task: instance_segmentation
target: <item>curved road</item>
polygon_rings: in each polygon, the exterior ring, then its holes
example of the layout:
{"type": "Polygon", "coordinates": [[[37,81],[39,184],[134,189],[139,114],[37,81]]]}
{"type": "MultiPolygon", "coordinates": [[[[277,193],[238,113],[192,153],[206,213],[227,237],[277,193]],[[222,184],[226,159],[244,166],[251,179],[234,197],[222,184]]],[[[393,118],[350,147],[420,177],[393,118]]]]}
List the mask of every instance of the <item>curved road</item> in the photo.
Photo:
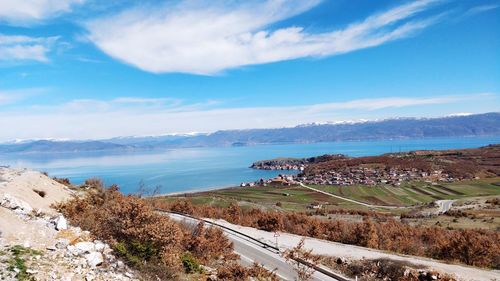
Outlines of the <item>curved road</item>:
{"type": "MultiPolygon", "coordinates": [[[[275,270],[278,277],[284,280],[297,280],[297,275],[294,269],[275,249],[265,248],[260,244],[248,238],[227,229],[221,228],[222,230],[234,245],[234,252],[238,254],[243,265],[250,265],[255,261],[261,264],[269,270],[275,270]]],[[[178,214],[167,213],[171,219],[184,222],[188,224],[194,225],[198,224],[200,220],[178,214]]],[[[348,280],[343,278],[337,279],[332,278],[316,270],[311,280],[317,281],[330,280],[348,280]]]]}

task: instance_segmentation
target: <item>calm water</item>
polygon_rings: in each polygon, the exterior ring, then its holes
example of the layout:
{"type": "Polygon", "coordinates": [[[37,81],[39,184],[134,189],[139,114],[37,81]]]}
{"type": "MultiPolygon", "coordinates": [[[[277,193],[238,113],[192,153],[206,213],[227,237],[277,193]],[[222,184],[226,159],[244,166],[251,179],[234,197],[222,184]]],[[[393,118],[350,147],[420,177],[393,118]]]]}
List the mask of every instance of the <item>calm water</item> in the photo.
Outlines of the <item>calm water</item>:
{"type": "Polygon", "coordinates": [[[25,167],[48,172],[51,176],[68,177],[75,183],[81,183],[84,179],[95,176],[102,178],[106,184],[118,183],[124,193],[135,192],[140,182],[152,188],[160,184],[162,193],[179,192],[237,185],[241,182],[273,177],[280,172],[248,169],[253,161],[280,157],[308,157],[326,154],[342,153],[351,156],[361,156],[376,155],[389,152],[405,151],[421,149],[441,149],[478,147],[490,144],[500,143],[500,136],[491,137],[457,138],[440,138],[409,140],[319,143],[307,144],[265,145],[241,147],[207,148],[194,148],[176,149],[148,152],[110,153],[79,153],[57,154],[13,155],[0,155],[0,165],[10,165],[14,167],[25,167]]]}

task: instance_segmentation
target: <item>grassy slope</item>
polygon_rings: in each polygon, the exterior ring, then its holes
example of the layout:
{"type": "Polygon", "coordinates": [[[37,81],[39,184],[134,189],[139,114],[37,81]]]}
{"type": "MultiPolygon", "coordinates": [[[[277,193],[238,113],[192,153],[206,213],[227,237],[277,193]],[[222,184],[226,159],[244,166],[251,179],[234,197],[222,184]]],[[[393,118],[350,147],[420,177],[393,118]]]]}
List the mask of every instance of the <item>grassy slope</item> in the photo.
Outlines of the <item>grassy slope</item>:
{"type": "MultiPolygon", "coordinates": [[[[427,183],[421,182],[404,183],[401,187],[383,186],[313,186],[314,187],[334,194],[368,203],[379,205],[408,206],[416,206],[442,199],[458,199],[481,196],[500,196],[500,186],[494,183],[500,182],[499,178],[488,179],[445,184],[433,186],[427,183]]],[[[338,199],[300,187],[268,187],[237,187],[205,192],[167,197],[164,199],[170,201],[179,198],[187,198],[195,204],[203,204],[224,207],[228,206],[231,202],[238,201],[242,207],[261,207],[269,209],[279,209],[287,211],[302,211],[307,210],[307,206],[314,202],[323,203],[328,208],[340,208],[368,210],[368,208],[338,199]],[[276,206],[277,202],[281,202],[281,207],[276,206]]],[[[391,212],[398,213],[403,210],[391,210],[391,212]]]]}
{"type": "Polygon", "coordinates": [[[495,184],[499,178],[483,180],[467,181],[453,183],[449,183],[437,185],[433,185],[423,182],[416,182],[406,183],[399,187],[385,186],[364,186],[360,185],[352,186],[312,186],[312,187],[329,192],[333,194],[350,198],[360,201],[372,204],[402,206],[409,206],[428,203],[436,200],[449,199],[457,199],[471,197],[483,196],[500,195],[500,186],[495,184]]]}

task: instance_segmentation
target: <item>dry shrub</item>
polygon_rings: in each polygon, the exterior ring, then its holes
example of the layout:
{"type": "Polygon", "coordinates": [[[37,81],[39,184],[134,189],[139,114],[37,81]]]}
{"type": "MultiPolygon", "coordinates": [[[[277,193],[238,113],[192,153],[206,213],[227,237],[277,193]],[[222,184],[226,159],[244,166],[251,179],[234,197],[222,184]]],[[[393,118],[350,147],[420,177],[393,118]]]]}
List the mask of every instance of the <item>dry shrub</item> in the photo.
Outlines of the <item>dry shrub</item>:
{"type": "Polygon", "coordinates": [[[52,179],[57,182],[66,186],[71,187],[72,185],[69,179],[67,178],[61,178],[53,177],[52,179]]]}
{"type": "Polygon", "coordinates": [[[357,276],[360,280],[387,280],[410,281],[418,281],[435,280],[434,277],[444,281],[456,281],[456,279],[449,275],[427,270],[428,267],[397,260],[385,259],[375,259],[373,260],[367,259],[352,261],[344,261],[340,258],[328,257],[322,257],[322,263],[329,267],[341,272],[347,276],[353,278],[357,276]]]}
{"type": "Polygon", "coordinates": [[[191,202],[186,200],[177,200],[171,204],[169,210],[180,213],[184,214],[188,214],[190,215],[194,214],[194,208],[191,202]]]}
{"type": "Polygon", "coordinates": [[[233,244],[227,238],[219,228],[209,227],[207,229],[201,221],[191,232],[186,235],[184,248],[188,251],[201,263],[206,264],[220,259],[225,260],[236,260],[238,256],[233,253],[233,244]]]}
{"type": "Polygon", "coordinates": [[[263,267],[257,263],[253,263],[252,267],[246,268],[238,264],[233,262],[234,263],[229,263],[222,266],[217,269],[217,276],[218,280],[227,281],[231,281],[236,280],[240,281],[253,279],[254,280],[271,281],[275,281],[279,280],[275,273],[268,270],[263,267]]]}
{"type": "Polygon", "coordinates": [[[124,257],[131,265],[148,274],[162,278],[171,278],[181,267],[180,254],[182,250],[183,233],[179,225],[167,218],[158,214],[147,204],[137,197],[121,195],[115,187],[108,189],[97,189],[90,192],[83,198],[78,198],[57,207],[67,217],[72,224],[80,226],[83,230],[88,230],[95,236],[108,242],[120,256],[124,257]]]}
{"type": "Polygon", "coordinates": [[[299,280],[303,281],[310,280],[315,271],[314,267],[317,266],[321,258],[320,256],[314,255],[312,254],[312,250],[305,250],[304,245],[305,240],[303,237],[298,244],[298,245],[290,249],[288,249],[282,254],[286,261],[292,265],[297,274],[299,280]]]}
{"type": "Polygon", "coordinates": [[[496,206],[500,205],[500,198],[496,197],[496,198],[489,199],[485,202],[488,204],[490,204],[496,206]]]}
{"type": "Polygon", "coordinates": [[[101,189],[105,187],[104,183],[103,183],[102,179],[95,177],[87,179],[86,179],[84,183],[84,186],[86,186],[90,188],[99,189],[101,189]]]}
{"type": "MultiPolygon", "coordinates": [[[[117,186],[113,186],[107,189],[99,188],[89,190],[84,197],[74,199],[66,203],[56,206],[68,219],[71,223],[89,231],[98,238],[107,241],[112,247],[117,255],[125,259],[132,266],[142,272],[144,278],[152,280],[170,280],[182,271],[183,267],[186,272],[195,273],[198,264],[215,264],[219,261],[234,262],[238,257],[233,251],[233,245],[219,228],[205,227],[201,223],[195,226],[174,222],[167,217],[156,212],[154,207],[145,200],[136,196],[125,196],[119,192],[117,186]]],[[[192,206],[188,203],[182,201],[173,205],[180,210],[189,211],[192,206]]]]}

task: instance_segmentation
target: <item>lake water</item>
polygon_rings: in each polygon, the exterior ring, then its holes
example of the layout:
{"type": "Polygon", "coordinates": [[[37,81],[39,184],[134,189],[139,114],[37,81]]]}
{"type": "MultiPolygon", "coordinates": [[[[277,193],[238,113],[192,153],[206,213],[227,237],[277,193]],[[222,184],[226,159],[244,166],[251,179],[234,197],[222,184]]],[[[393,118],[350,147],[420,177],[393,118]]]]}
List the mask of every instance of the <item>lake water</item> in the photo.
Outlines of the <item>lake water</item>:
{"type": "Polygon", "coordinates": [[[162,193],[180,192],[238,185],[242,182],[254,181],[263,178],[272,178],[281,172],[257,170],[247,168],[255,161],[280,157],[308,157],[326,154],[335,154],[339,153],[351,156],[360,156],[377,155],[382,153],[426,149],[436,149],[469,148],[500,143],[500,136],[493,137],[445,138],[436,138],[405,140],[333,142],[329,143],[264,145],[237,147],[207,148],[189,148],[142,152],[98,153],[73,153],[17,155],[12,154],[0,155],[0,165],[9,165],[13,167],[25,167],[48,172],[51,176],[66,177],[75,183],[81,183],[87,178],[96,176],[102,178],[108,185],[114,183],[118,184],[123,192],[128,193],[136,191],[141,181],[148,187],[153,188],[160,185],[162,193]]]}

